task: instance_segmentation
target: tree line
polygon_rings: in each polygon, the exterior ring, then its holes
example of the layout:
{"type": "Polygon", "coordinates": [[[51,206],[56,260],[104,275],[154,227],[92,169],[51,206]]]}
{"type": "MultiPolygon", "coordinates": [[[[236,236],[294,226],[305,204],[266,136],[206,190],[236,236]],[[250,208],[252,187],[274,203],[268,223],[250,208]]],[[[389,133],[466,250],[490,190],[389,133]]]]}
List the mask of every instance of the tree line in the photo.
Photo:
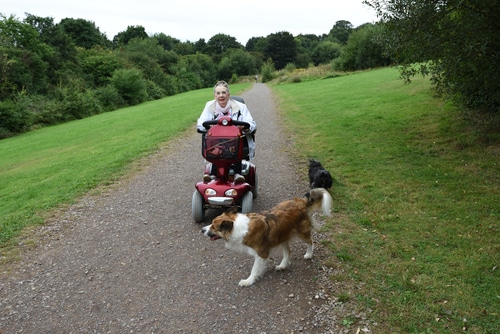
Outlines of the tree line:
{"type": "Polygon", "coordinates": [[[500,42],[498,38],[500,10],[499,0],[466,1],[462,0],[363,0],[376,11],[380,21],[374,24],[368,23],[355,27],[347,20],[336,21],[330,31],[320,35],[307,34],[294,36],[286,31],[250,38],[244,46],[230,35],[216,34],[207,41],[185,42],[163,33],[147,34],[143,26],[129,26],[110,41],[91,20],[66,18],[57,23],[50,17],[41,17],[26,13],[23,20],[0,13],[0,139],[40,127],[81,118],[154,99],[211,86],[218,80],[235,81],[242,77],[260,74],[263,81],[272,80],[276,72],[284,68],[301,68],[329,64],[334,71],[352,71],[391,65],[399,66],[402,78],[409,82],[414,75],[429,76],[436,92],[475,114],[489,115],[488,121],[500,118],[500,42]]]}
{"type": "Polygon", "coordinates": [[[209,87],[218,80],[234,81],[241,77],[265,72],[263,80],[271,80],[273,72],[291,64],[296,67],[303,68],[337,61],[337,67],[343,71],[388,65],[388,59],[382,55],[382,46],[369,41],[376,40],[369,37],[380,33],[377,26],[369,24],[355,29],[349,21],[337,21],[331,30],[323,35],[293,35],[287,32],[279,32],[263,37],[250,38],[244,47],[234,37],[224,34],[215,35],[207,41],[185,42],[160,32],[149,37],[143,26],[129,26],[110,40],[101,32],[94,22],[82,19],[66,18],[56,23],[52,17],[41,17],[27,13],[22,20],[12,16],[0,15],[0,139],[39,127],[82,118],[123,107],[191,90],[209,87]],[[358,47],[363,48],[363,57],[341,53],[347,48],[350,36],[361,31],[366,35],[358,47]]]}

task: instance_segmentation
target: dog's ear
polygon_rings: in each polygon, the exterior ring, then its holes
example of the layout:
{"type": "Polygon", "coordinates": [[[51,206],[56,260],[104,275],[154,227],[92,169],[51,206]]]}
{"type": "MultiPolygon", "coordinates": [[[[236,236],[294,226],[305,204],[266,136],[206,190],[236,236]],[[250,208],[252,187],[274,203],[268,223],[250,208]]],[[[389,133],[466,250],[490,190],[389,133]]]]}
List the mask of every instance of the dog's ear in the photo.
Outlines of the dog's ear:
{"type": "Polygon", "coordinates": [[[223,231],[229,231],[233,229],[233,221],[229,220],[225,220],[221,222],[220,226],[220,230],[223,231]]]}

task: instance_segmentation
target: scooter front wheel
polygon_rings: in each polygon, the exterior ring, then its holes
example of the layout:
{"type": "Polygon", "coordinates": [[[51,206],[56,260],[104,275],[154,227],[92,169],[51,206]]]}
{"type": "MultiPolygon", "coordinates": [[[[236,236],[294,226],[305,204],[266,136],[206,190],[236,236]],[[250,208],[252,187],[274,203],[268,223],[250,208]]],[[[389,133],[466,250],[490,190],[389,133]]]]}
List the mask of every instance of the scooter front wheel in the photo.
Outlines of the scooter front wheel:
{"type": "Polygon", "coordinates": [[[241,211],[243,213],[248,213],[252,212],[253,206],[253,195],[251,191],[249,191],[243,196],[242,200],[241,211]]]}
{"type": "Polygon", "coordinates": [[[192,197],[192,214],[193,220],[197,223],[199,223],[203,221],[204,217],[204,200],[201,194],[196,190],[195,190],[192,197]]]}

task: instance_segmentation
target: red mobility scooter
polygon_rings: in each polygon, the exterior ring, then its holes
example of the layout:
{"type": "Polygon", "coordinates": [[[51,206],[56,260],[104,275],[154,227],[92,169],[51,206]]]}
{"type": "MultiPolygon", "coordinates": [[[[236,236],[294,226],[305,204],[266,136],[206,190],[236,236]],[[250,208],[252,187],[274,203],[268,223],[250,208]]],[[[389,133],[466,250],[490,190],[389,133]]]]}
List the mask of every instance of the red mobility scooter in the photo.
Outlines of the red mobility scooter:
{"type": "Polygon", "coordinates": [[[253,200],[257,195],[257,181],[256,166],[248,159],[249,153],[245,135],[238,126],[248,129],[251,125],[246,122],[236,121],[225,115],[217,120],[203,122],[203,125],[207,131],[202,133],[202,155],[206,160],[205,175],[211,175],[211,179],[196,183],[192,199],[192,218],[198,223],[203,221],[206,209],[211,208],[217,209],[236,206],[240,208],[242,213],[252,212],[253,200]],[[244,181],[235,180],[234,176],[237,172],[244,177],[244,181]]]}

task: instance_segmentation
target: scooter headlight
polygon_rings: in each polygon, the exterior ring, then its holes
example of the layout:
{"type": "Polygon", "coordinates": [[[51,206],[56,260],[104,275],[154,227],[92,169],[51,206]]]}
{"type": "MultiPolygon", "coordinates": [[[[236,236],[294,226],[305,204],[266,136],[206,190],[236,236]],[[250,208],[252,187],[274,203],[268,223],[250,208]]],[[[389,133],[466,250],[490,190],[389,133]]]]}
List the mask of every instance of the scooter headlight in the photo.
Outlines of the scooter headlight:
{"type": "Polygon", "coordinates": [[[237,191],[234,189],[229,189],[225,191],[225,196],[229,196],[233,197],[237,195],[237,191]]]}
{"type": "Polygon", "coordinates": [[[209,196],[213,196],[216,195],[216,191],[214,189],[208,188],[204,191],[205,195],[209,196]]]}
{"type": "Polygon", "coordinates": [[[223,123],[221,124],[225,126],[228,125],[228,120],[227,119],[223,119],[221,123],[223,123]]]}

